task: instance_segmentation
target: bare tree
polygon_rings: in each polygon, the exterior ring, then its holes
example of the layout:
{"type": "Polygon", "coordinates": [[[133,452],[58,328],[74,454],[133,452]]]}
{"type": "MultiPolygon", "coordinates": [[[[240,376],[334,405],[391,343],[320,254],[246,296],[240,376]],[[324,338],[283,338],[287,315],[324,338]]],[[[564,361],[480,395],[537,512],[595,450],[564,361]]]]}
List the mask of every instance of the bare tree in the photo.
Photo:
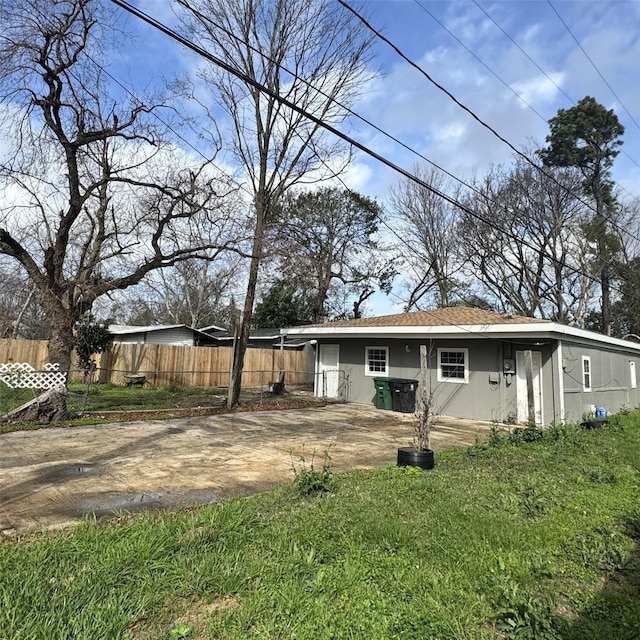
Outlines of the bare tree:
{"type": "Polygon", "coordinates": [[[231,118],[229,147],[244,170],[253,198],[253,238],[247,286],[228,402],[235,406],[239,397],[245,352],[249,336],[260,264],[264,255],[265,229],[273,219],[277,202],[292,185],[321,179],[328,174],[342,172],[349,158],[342,143],[329,137],[320,125],[284,105],[273,94],[281,96],[322,121],[336,125],[346,117],[343,105],[350,105],[369,76],[367,68],[372,37],[358,21],[336,3],[325,0],[176,0],[186,10],[185,19],[200,44],[235,70],[235,75],[214,67],[203,68],[202,76],[217,92],[219,103],[231,118]],[[257,84],[267,88],[272,94],[265,94],[257,84]]]}
{"type": "Polygon", "coordinates": [[[504,311],[525,315],[554,319],[561,322],[583,324],[592,299],[594,281],[589,276],[589,246],[582,227],[587,219],[585,207],[576,194],[580,184],[580,176],[572,169],[554,170],[552,179],[539,172],[519,158],[513,168],[500,167],[492,169],[476,187],[478,192],[469,200],[469,208],[480,216],[465,214],[460,230],[468,274],[475,278],[504,311]]]}
{"type": "Polygon", "coordinates": [[[34,284],[51,329],[50,358],[66,370],[70,365],[74,325],[101,295],[134,285],[153,270],[196,256],[210,257],[225,246],[225,225],[228,219],[219,208],[230,188],[216,177],[208,163],[196,164],[177,151],[153,115],[165,107],[161,101],[110,98],[101,61],[115,39],[113,16],[96,0],[6,0],[0,4],[0,126],[9,147],[0,159],[0,252],[16,261],[34,284]]]}
{"type": "Polygon", "coordinates": [[[129,324],[149,324],[157,322],[171,324],[185,324],[191,327],[200,328],[216,324],[225,326],[230,322],[228,306],[235,290],[234,285],[238,279],[240,268],[238,256],[230,256],[225,259],[210,261],[199,259],[180,262],[173,267],[153,272],[140,286],[118,304],[119,308],[128,312],[119,316],[129,324]]]}
{"type": "MultiPolygon", "coordinates": [[[[404,179],[391,188],[389,201],[398,221],[397,230],[398,250],[405,267],[409,294],[406,306],[407,310],[420,307],[425,298],[439,306],[449,306],[460,298],[460,284],[456,279],[462,265],[458,249],[460,245],[458,227],[460,216],[459,210],[430,190],[411,180],[404,179]]],[[[440,192],[447,192],[458,200],[461,191],[453,187],[452,183],[436,170],[415,166],[414,175],[422,181],[431,185],[440,192]]]]}
{"type": "Polygon", "coordinates": [[[0,338],[21,339],[47,339],[49,335],[49,327],[39,302],[39,298],[37,290],[22,269],[18,269],[7,259],[0,261],[0,279],[2,283],[0,290],[0,338]]]}

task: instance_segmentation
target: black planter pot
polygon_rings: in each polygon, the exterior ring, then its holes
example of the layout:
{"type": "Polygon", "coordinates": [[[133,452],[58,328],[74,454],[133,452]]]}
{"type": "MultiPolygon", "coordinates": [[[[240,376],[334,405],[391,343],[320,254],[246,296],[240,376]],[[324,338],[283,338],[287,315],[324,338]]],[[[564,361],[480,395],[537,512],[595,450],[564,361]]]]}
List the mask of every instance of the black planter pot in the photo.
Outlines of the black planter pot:
{"type": "Polygon", "coordinates": [[[435,464],[434,455],[434,451],[430,449],[417,451],[412,447],[399,447],[397,455],[397,466],[414,466],[426,470],[433,469],[435,464]]]}

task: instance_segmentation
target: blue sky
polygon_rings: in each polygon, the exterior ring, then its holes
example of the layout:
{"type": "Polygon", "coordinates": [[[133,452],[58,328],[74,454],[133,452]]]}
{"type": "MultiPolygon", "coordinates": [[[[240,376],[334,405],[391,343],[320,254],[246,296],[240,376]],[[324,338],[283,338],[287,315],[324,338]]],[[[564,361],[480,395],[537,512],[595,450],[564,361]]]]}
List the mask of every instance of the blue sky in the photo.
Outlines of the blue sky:
{"type": "MultiPolygon", "coordinates": [[[[518,148],[528,144],[541,146],[548,131],[548,119],[588,95],[615,111],[625,128],[623,151],[616,160],[613,174],[625,197],[640,197],[640,2],[624,0],[522,0],[458,0],[364,0],[363,4],[372,24],[483,121],[518,148]]],[[[376,46],[374,64],[379,71],[354,110],[429,159],[465,181],[481,175],[493,164],[510,162],[514,152],[380,41],[376,46]]],[[[141,35],[117,66],[137,83],[142,73],[148,78],[191,70],[197,61],[162,35],[129,18],[128,29],[141,35]]],[[[350,187],[384,200],[390,185],[399,180],[397,174],[359,152],[345,179],[350,187]]],[[[354,119],[348,133],[363,143],[406,169],[425,161],[354,119]]],[[[138,5],[161,21],[172,20],[169,0],[146,0],[138,5]]]]}
{"type": "MultiPolygon", "coordinates": [[[[640,2],[624,0],[552,0],[508,0],[498,1],[365,0],[363,4],[372,24],[468,108],[518,148],[532,140],[542,145],[549,128],[547,122],[561,108],[569,108],[587,94],[615,110],[625,128],[624,151],[616,160],[615,175],[618,182],[636,196],[640,194],[640,118],[640,2]]],[[[512,152],[381,41],[377,44],[374,63],[380,74],[356,106],[355,111],[464,180],[483,172],[490,163],[509,162],[512,152]]],[[[132,81],[138,85],[140,76],[149,78],[192,70],[197,60],[163,35],[129,17],[128,29],[142,36],[134,42],[118,69],[126,72],[128,63],[132,81]]],[[[398,179],[375,161],[359,154],[350,176],[351,185],[373,195],[383,196],[388,182],[398,179]]],[[[350,133],[362,142],[406,168],[422,160],[356,120],[350,133]]],[[[137,3],[151,15],[165,22],[173,19],[169,0],[149,0],[137,3]]]]}

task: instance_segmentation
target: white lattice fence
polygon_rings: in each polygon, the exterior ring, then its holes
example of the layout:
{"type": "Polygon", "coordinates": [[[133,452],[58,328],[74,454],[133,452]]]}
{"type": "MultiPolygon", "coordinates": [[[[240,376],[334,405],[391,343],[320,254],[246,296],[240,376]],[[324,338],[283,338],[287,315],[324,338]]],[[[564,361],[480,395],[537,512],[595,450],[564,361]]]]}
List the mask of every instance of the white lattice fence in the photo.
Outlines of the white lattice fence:
{"type": "Polygon", "coordinates": [[[27,363],[5,363],[0,365],[0,380],[10,387],[15,388],[48,389],[62,385],[66,385],[67,373],[59,371],[59,365],[56,363],[48,363],[44,365],[44,370],[37,370],[27,363]]]}

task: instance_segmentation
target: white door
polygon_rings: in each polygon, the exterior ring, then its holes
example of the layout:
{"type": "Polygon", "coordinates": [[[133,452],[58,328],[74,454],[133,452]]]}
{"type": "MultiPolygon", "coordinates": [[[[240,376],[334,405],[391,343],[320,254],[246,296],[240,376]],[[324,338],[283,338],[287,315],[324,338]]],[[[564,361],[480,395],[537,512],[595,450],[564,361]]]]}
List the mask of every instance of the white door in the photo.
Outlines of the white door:
{"type": "MultiPolygon", "coordinates": [[[[516,351],[516,364],[517,384],[516,388],[517,398],[517,418],[519,423],[526,423],[529,419],[529,398],[527,382],[526,360],[524,351],[516,351]]],[[[531,351],[532,361],[532,367],[531,376],[533,392],[535,419],[535,424],[543,424],[543,418],[542,373],[542,355],[540,351],[531,351]]]]}
{"type": "Polygon", "coordinates": [[[321,344],[319,351],[319,358],[316,395],[333,398],[337,398],[339,391],[339,345],[327,344],[321,344]]]}

